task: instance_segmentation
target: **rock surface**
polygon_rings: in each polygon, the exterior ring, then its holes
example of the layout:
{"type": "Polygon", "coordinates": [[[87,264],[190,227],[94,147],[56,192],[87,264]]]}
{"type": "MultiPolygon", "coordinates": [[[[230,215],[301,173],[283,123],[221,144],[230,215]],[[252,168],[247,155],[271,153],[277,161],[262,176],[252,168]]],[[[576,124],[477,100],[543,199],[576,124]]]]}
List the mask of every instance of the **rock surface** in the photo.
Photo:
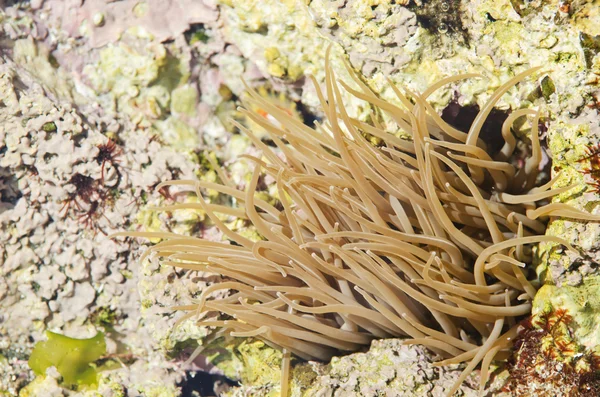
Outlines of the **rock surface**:
{"type": "MultiPolygon", "coordinates": [[[[215,161],[225,167],[238,185],[248,180],[248,170],[235,157],[251,150],[248,140],[236,133],[229,120],[242,118],[236,109],[244,95],[243,79],[284,108],[309,121],[321,118],[316,92],[307,74],[323,83],[325,51],[332,42],[332,66],[341,80],[350,81],[342,59],[362,73],[368,85],[387,100],[395,100],[387,79],[418,92],[445,76],[461,73],[478,73],[484,78],[463,80],[437,91],[429,99],[439,112],[451,102],[463,106],[486,103],[492,89],[530,67],[542,66],[543,70],[502,97],[498,107],[506,111],[532,106],[543,110],[543,138],[553,162],[553,175],[561,174],[555,188],[578,182],[582,186],[556,198],[595,214],[599,196],[595,174],[583,171],[597,166],[589,155],[599,142],[600,8],[593,2],[495,0],[457,1],[303,1],[297,0],[192,1],[82,1],[34,0],[0,2],[0,73],[0,394],[39,396],[67,395],[56,371],[35,379],[25,360],[47,329],[83,339],[101,329],[107,334],[108,362],[119,364],[101,372],[97,391],[81,390],[68,395],[178,395],[185,370],[203,370],[244,380],[244,385],[229,394],[277,395],[280,353],[249,343],[239,355],[239,343],[220,342],[222,359],[205,355],[188,364],[184,361],[210,331],[189,321],[173,327],[182,314],[169,310],[170,306],[190,304],[214,278],[158,266],[154,258],[138,264],[145,242],[106,237],[120,230],[163,230],[221,238],[200,212],[157,213],[151,206],[191,200],[184,192],[156,191],[157,183],[174,178],[216,180],[215,161]],[[274,359],[268,369],[256,364],[267,355],[274,359]]],[[[596,354],[597,330],[598,224],[553,218],[547,232],[565,238],[580,250],[576,255],[542,243],[535,265],[544,285],[535,299],[533,328],[525,328],[525,335],[548,332],[531,351],[556,368],[574,363],[567,353],[553,354],[555,338],[537,322],[549,313],[567,309],[576,354],[596,354]]],[[[441,395],[459,370],[432,368],[424,350],[391,340],[375,342],[371,351],[334,359],[330,365],[304,364],[296,366],[292,383],[294,395],[441,395]]],[[[509,372],[521,383],[512,385],[521,393],[538,393],[545,372],[517,357],[509,372]]],[[[568,385],[547,383],[546,394],[566,395],[576,388],[593,392],[595,386],[587,374],[596,371],[592,360],[589,368],[574,367],[568,385]]],[[[347,96],[349,113],[367,120],[370,108],[347,96]]],[[[473,395],[478,386],[473,378],[463,386],[463,395],[473,395]]],[[[252,229],[232,219],[231,226],[254,234],[252,229]]]]}

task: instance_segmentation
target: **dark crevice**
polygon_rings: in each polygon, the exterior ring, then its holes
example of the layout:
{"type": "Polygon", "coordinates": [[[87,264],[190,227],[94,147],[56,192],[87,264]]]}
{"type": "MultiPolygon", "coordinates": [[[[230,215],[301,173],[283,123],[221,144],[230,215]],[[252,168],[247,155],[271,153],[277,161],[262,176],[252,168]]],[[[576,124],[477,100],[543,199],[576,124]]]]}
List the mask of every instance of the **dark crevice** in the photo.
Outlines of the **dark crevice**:
{"type": "Polygon", "coordinates": [[[230,379],[225,376],[216,374],[212,374],[202,371],[187,371],[183,380],[178,385],[181,389],[181,397],[217,397],[232,387],[240,386],[239,382],[230,379]]]}

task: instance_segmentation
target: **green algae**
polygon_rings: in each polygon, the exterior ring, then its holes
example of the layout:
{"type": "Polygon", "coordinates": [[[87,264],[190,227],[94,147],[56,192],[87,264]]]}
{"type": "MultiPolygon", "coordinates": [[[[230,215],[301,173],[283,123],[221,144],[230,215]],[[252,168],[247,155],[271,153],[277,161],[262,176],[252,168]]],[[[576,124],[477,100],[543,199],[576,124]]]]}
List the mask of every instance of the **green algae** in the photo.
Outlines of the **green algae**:
{"type": "Polygon", "coordinates": [[[56,124],[53,122],[48,122],[42,125],[42,130],[46,132],[55,132],[57,129],[56,124]]]}
{"type": "Polygon", "coordinates": [[[54,366],[61,375],[63,385],[72,386],[92,386],[97,384],[97,371],[94,362],[106,354],[106,345],[103,333],[99,332],[94,337],[87,339],[75,339],[56,333],[50,331],[46,331],[47,341],[38,342],[34,348],[28,362],[31,369],[39,376],[44,376],[47,368],[54,366]]]}

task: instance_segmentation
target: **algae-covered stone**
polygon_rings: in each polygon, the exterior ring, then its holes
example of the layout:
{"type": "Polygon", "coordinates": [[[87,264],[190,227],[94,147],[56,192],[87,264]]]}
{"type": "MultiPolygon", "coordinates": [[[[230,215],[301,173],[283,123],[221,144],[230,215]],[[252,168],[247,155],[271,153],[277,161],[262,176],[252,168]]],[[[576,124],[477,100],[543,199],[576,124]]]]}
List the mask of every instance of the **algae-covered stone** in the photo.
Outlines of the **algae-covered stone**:
{"type": "MultiPolygon", "coordinates": [[[[222,9],[223,17],[227,22],[223,30],[225,37],[235,43],[245,57],[253,61],[265,75],[269,75],[285,81],[293,82],[298,81],[308,88],[301,91],[303,102],[311,106],[318,104],[318,99],[313,90],[309,88],[308,79],[304,82],[300,81],[304,73],[315,75],[321,82],[325,74],[323,69],[327,40],[320,35],[304,2],[293,0],[251,0],[224,2],[222,9]]],[[[238,77],[232,76],[228,79],[227,84],[235,94],[240,95],[244,92],[244,87],[238,77]]],[[[334,53],[340,53],[339,49],[334,49],[334,53]]]]}
{"type": "Polygon", "coordinates": [[[56,378],[52,376],[38,376],[24,388],[19,391],[19,397],[35,397],[44,395],[50,397],[64,397],[64,390],[59,384],[56,378]]]}
{"type": "Polygon", "coordinates": [[[179,113],[184,114],[188,116],[194,116],[196,113],[196,107],[198,99],[198,93],[195,87],[189,84],[187,84],[173,90],[172,94],[171,103],[171,111],[175,113],[179,113]]]}
{"type": "Polygon", "coordinates": [[[198,132],[192,127],[178,117],[176,116],[171,116],[164,121],[157,122],[157,127],[165,141],[175,148],[181,151],[187,151],[192,149],[198,145],[199,141],[198,132]]]}
{"type": "MultiPolygon", "coordinates": [[[[328,373],[318,376],[313,385],[302,396],[355,396],[398,395],[419,397],[424,396],[442,396],[453,384],[462,369],[455,367],[433,367],[431,356],[421,347],[403,345],[401,340],[395,339],[374,341],[368,353],[359,353],[332,359],[328,373]]],[[[477,395],[475,389],[479,386],[474,372],[461,387],[458,395],[469,396],[477,395]]]]}
{"type": "Polygon", "coordinates": [[[188,83],[189,73],[187,61],[179,58],[172,52],[177,50],[158,43],[147,43],[136,41],[135,44],[118,43],[109,45],[99,51],[99,61],[93,65],[86,65],[83,72],[97,96],[102,102],[106,110],[129,116],[136,125],[156,131],[167,143],[181,150],[190,150],[198,144],[196,128],[182,119],[195,117],[198,98],[197,88],[188,83]]]}
{"type": "MultiPolygon", "coordinates": [[[[278,396],[281,385],[281,367],[282,353],[270,347],[261,341],[250,339],[231,338],[218,340],[208,346],[205,351],[210,361],[215,365],[229,378],[239,380],[243,386],[235,388],[224,394],[229,397],[239,397],[249,395],[256,395],[274,397],[278,396]]],[[[314,363],[299,363],[291,369],[289,389],[292,396],[310,396],[307,392],[317,376],[316,370],[322,364],[314,363]]]]}
{"type": "Polygon", "coordinates": [[[88,65],[84,70],[84,72],[90,80],[94,88],[98,91],[103,93],[111,91],[112,95],[117,96],[130,92],[132,86],[147,86],[153,81],[157,79],[162,68],[166,63],[167,52],[163,45],[155,45],[146,49],[146,51],[140,51],[134,47],[123,44],[117,45],[110,45],[100,51],[100,58],[98,63],[94,65],[88,65]]]}
{"type": "MultiPolygon", "coordinates": [[[[405,345],[398,339],[373,341],[370,351],[363,353],[357,353],[341,357],[334,357],[328,365],[312,362],[295,365],[291,374],[290,387],[290,395],[294,397],[331,396],[373,396],[400,395],[408,397],[443,396],[461,373],[461,367],[433,367],[433,357],[422,347],[405,345]]],[[[230,355],[212,359],[227,375],[241,380],[242,386],[231,391],[226,395],[233,397],[248,395],[275,396],[279,388],[281,353],[266,346],[261,342],[238,342],[234,341],[224,345],[230,355]]],[[[457,395],[462,396],[476,396],[478,387],[477,374],[473,372],[461,387],[457,395]]]]}
{"type": "MultiPolygon", "coordinates": [[[[231,378],[238,379],[245,385],[251,385],[260,386],[265,390],[273,389],[277,388],[281,380],[279,368],[281,364],[282,355],[280,351],[267,347],[264,342],[257,340],[234,339],[229,343],[224,346],[228,351],[230,355],[231,361],[227,361],[220,359],[215,360],[216,365],[223,368],[225,374],[231,378]]],[[[275,390],[272,391],[273,395],[275,395],[275,390]]]]}
{"type": "Polygon", "coordinates": [[[52,61],[53,59],[48,48],[35,42],[30,36],[29,38],[16,40],[12,49],[15,62],[23,67],[30,73],[37,77],[43,83],[47,89],[60,98],[71,100],[81,99],[74,90],[68,74],[63,69],[58,69],[52,61]]]}
{"type": "Polygon", "coordinates": [[[544,285],[538,292],[535,298],[532,311],[534,316],[538,315],[549,309],[547,307],[558,308],[566,311],[572,319],[571,325],[573,330],[571,338],[586,348],[593,349],[597,348],[600,337],[600,329],[597,324],[600,324],[600,278],[596,277],[590,277],[584,279],[580,285],[574,286],[563,285],[560,287],[553,285],[544,285]]]}
{"type": "Polygon", "coordinates": [[[360,0],[353,0],[342,3],[316,0],[312,0],[309,6],[317,24],[325,35],[329,36],[346,48],[352,65],[368,78],[372,76],[375,72],[380,71],[388,75],[400,70],[409,63],[414,55],[407,45],[417,32],[417,19],[415,13],[404,7],[401,2],[388,0],[372,2],[367,2],[360,0]]]}
{"type": "Polygon", "coordinates": [[[546,294],[556,294],[555,286],[547,290],[544,286],[538,294],[534,315],[520,323],[519,331],[514,339],[515,349],[512,357],[507,364],[508,379],[503,389],[511,396],[551,395],[556,396],[597,396],[600,389],[600,380],[598,376],[598,347],[589,348],[581,344],[576,332],[580,326],[571,314],[574,306],[564,302],[556,302],[546,294]],[[561,305],[561,307],[554,306],[553,302],[561,305]]]}

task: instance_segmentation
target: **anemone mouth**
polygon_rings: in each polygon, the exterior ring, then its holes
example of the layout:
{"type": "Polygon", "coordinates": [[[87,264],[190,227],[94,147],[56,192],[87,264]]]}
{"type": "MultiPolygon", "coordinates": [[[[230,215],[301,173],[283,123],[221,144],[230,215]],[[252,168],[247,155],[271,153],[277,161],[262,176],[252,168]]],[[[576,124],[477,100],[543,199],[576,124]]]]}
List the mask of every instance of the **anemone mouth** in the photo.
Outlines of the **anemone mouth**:
{"type": "Polygon", "coordinates": [[[226,281],[207,287],[196,304],[179,308],[190,311],[185,318],[204,312],[226,313],[231,320],[200,321],[203,325],[220,327],[221,333],[241,337],[254,336],[279,349],[305,359],[329,360],[334,354],[357,351],[375,338],[408,337],[405,343],[421,344],[445,358],[439,365],[469,362],[449,394],[453,394],[473,368],[481,363],[481,392],[488,380],[490,362],[506,357],[517,332],[516,318],[529,314],[538,283],[535,274],[525,265],[533,259],[532,245],[543,241],[575,251],[564,239],[545,235],[545,218],[555,216],[598,221],[599,217],[547,200],[576,186],[551,189],[556,179],[537,187],[541,150],[537,129],[540,111],[525,109],[512,112],[502,126],[503,146],[491,154],[479,135],[484,122],[502,95],[540,68],[529,69],[502,84],[481,109],[467,133],[444,122],[426,99],[441,86],[475,75],[459,75],[440,80],[420,95],[391,85],[402,107],[380,99],[355,75],[355,89],[336,79],[327,59],[324,92],[314,83],[327,121],[311,129],[249,88],[246,107],[263,109],[270,115],[269,119],[249,110],[240,110],[267,134],[276,147],[267,146],[243,125],[236,124],[262,153],[262,157],[245,156],[255,167],[246,188],[241,191],[217,165],[220,183],[185,180],[163,182],[158,188],[176,184],[194,190],[200,200],[195,204],[176,204],[163,210],[191,209],[204,211],[229,241],[218,242],[166,233],[129,232],[120,235],[164,239],[144,254],[156,253],[165,265],[220,274],[226,281]],[[387,116],[409,139],[390,134],[375,116],[370,124],[350,116],[344,106],[339,86],[387,116]],[[510,161],[517,143],[509,129],[521,117],[531,117],[531,154],[519,168],[510,161]],[[227,227],[224,216],[249,221],[263,238],[256,242],[227,227]],[[260,176],[268,176],[276,186],[278,206],[255,196],[260,176]],[[234,198],[235,207],[209,203],[203,198],[206,188],[234,198]],[[210,299],[212,292],[228,288],[233,293],[221,300],[210,299]]]}

